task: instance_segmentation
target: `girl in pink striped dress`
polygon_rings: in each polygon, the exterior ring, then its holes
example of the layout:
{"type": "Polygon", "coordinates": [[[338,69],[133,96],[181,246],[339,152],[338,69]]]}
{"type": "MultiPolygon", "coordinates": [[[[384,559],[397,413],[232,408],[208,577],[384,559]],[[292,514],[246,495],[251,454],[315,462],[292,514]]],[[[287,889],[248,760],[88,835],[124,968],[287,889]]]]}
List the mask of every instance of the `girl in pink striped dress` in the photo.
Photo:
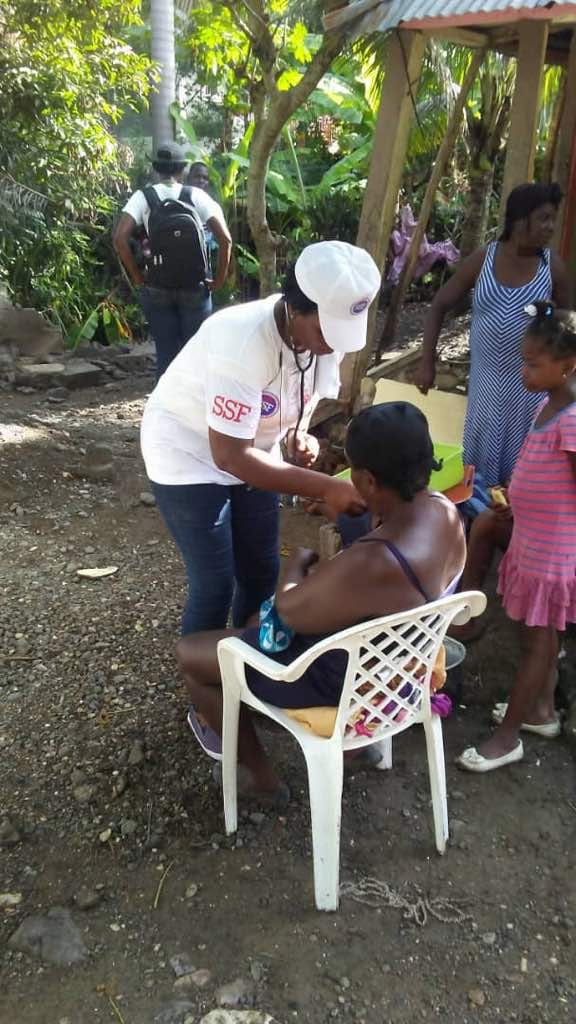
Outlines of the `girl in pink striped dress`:
{"type": "Polygon", "coordinates": [[[525,623],[525,644],[519,672],[508,704],[495,705],[492,718],[499,725],[492,737],[478,747],[466,749],[458,760],[459,766],[469,771],[486,772],[523,758],[522,730],[550,738],[560,735],[560,724],[555,710],[554,695],[557,679],[558,634],[576,620],[576,314],[555,309],[551,302],[538,302],[525,310],[535,317],[522,343],[524,385],[529,391],[549,393],[539,407],[531,429],[524,442],[507,492],[514,516],[511,542],[500,566],[499,591],[509,618],[525,623]]]}

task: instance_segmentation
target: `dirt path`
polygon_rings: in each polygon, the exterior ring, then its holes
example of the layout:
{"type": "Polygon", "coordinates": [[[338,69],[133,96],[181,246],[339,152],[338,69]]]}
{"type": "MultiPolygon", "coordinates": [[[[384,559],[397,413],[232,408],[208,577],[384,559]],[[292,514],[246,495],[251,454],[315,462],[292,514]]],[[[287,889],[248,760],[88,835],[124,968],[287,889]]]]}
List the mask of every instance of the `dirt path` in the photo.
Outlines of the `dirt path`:
{"type": "MultiPolygon", "coordinates": [[[[344,882],[373,876],[397,890],[455,902],[467,915],[461,924],[430,918],[423,928],[404,918],[400,909],[361,904],[346,896],[336,916],[314,912],[307,796],[302,760],[291,742],[274,732],[267,736],[295,796],[284,816],[246,806],[237,837],[225,839],[219,794],[211,779],[210,766],[189,737],[172,654],[184,584],[183,570],[156,512],[138,497],[147,489],[138,449],[137,430],[146,378],[53,403],[41,395],[2,394],[0,470],[0,638],[0,844],[2,893],[22,894],[20,904],[0,911],[0,1020],[6,1024],[86,1024],[105,1022],[181,1024],[198,1020],[216,1005],[216,989],[241,977],[246,999],[281,1021],[410,1024],[425,1021],[560,1024],[576,1019],[574,839],[576,827],[573,763],[565,743],[527,738],[525,762],[484,779],[462,775],[452,765],[454,755],[486,730],[491,701],[506,693],[517,659],[517,638],[496,610],[489,632],[467,660],[465,705],[445,724],[452,840],[444,859],[434,853],[422,736],[415,730],[396,741],[394,771],[355,775],[345,783],[341,863],[344,882]],[[57,907],[67,908],[89,953],[78,967],[54,967],[8,947],[7,941],[24,918],[57,907]],[[103,444],[113,457],[114,477],[96,483],[74,475],[91,443],[103,444]],[[97,580],[81,579],[77,568],[117,566],[116,574],[97,580]],[[183,957],[185,973],[205,971],[175,985],[175,956],[183,957]]],[[[286,512],[284,544],[314,540],[316,524],[297,512],[286,512]]]]}

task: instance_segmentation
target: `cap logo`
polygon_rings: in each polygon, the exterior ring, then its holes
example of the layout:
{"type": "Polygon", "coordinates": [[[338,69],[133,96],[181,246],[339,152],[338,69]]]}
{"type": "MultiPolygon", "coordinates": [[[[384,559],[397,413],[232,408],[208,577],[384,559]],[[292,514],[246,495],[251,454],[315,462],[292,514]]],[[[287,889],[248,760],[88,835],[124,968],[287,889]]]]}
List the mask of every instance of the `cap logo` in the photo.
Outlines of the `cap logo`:
{"type": "Polygon", "coordinates": [[[357,316],[364,312],[369,305],[370,301],[367,297],[353,304],[350,308],[350,315],[357,316]]]}

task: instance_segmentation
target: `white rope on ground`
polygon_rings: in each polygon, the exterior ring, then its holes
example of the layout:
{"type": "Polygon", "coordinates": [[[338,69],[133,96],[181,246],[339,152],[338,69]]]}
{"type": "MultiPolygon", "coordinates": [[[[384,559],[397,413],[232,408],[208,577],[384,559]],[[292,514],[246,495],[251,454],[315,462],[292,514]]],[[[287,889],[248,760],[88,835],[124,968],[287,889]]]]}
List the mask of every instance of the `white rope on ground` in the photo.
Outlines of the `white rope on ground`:
{"type": "Polygon", "coordinates": [[[464,911],[458,901],[440,896],[425,896],[419,889],[414,888],[412,898],[394,889],[385,882],[373,877],[364,877],[355,881],[343,883],[340,887],[340,895],[375,908],[384,906],[402,910],[404,918],[424,928],[430,917],[447,924],[461,924],[472,919],[471,915],[464,911]]]}

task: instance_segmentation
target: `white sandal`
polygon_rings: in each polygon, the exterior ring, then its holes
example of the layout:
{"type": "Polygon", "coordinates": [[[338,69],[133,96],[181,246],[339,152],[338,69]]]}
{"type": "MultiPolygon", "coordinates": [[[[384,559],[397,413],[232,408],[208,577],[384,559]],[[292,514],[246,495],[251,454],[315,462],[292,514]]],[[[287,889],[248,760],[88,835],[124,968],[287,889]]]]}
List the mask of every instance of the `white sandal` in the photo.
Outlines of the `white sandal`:
{"type": "MultiPolygon", "coordinates": [[[[561,733],[561,724],[560,720],[557,716],[554,721],[537,724],[523,723],[520,727],[521,731],[535,734],[545,738],[553,739],[559,737],[561,733]]],[[[500,725],[503,721],[507,712],[508,706],[508,702],[501,702],[495,704],[491,714],[492,720],[495,724],[500,725]]]]}
{"type": "Polygon", "coordinates": [[[467,771],[478,773],[486,773],[507,765],[518,762],[523,759],[524,753],[523,743],[520,740],[517,745],[511,751],[497,758],[486,758],[474,747],[467,748],[456,760],[456,764],[461,768],[467,771]]]}

